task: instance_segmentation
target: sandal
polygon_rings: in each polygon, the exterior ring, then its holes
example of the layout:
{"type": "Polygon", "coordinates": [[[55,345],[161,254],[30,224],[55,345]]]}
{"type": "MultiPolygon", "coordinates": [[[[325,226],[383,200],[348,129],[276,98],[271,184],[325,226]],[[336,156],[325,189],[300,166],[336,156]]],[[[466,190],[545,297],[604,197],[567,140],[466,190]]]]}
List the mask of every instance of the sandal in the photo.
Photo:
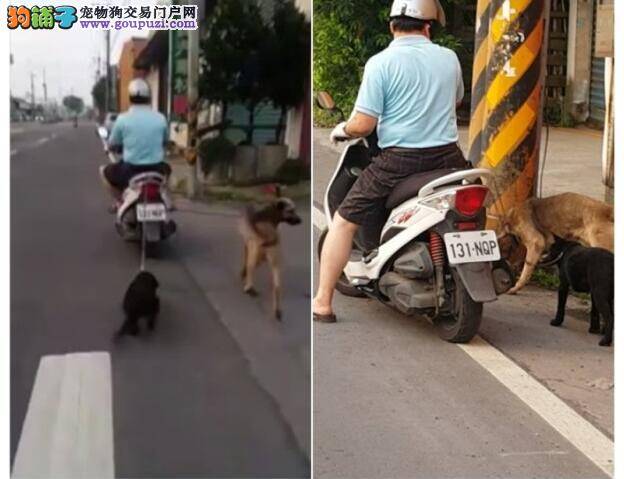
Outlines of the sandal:
{"type": "Polygon", "coordinates": [[[335,323],[337,322],[336,315],[332,313],[333,314],[323,314],[313,313],[313,321],[315,321],[325,323],[335,323]]]}

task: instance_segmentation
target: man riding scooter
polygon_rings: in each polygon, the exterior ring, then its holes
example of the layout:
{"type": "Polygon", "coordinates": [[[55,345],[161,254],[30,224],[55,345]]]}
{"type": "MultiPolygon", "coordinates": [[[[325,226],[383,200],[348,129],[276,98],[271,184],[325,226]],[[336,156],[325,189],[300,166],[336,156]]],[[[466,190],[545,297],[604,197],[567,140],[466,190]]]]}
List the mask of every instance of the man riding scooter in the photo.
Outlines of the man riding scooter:
{"type": "Polygon", "coordinates": [[[463,168],[468,165],[457,144],[458,138],[456,108],[463,98],[464,88],[459,60],[453,51],[431,43],[431,30],[434,23],[445,24],[445,14],[438,0],[394,0],[390,14],[390,30],[395,38],[388,47],[367,62],[355,107],[350,119],[337,125],[330,135],[332,142],[367,136],[376,129],[381,153],[360,175],[334,216],[321,253],[319,286],[313,304],[313,317],[315,321],[330,323],[337,322],[332,307],[334,289],[349,258],[354,236],[359,227],[376,221],[384,212],[386,200],[396,185],[413,174],[438,169],[463,168]]]}
{"type": "Polygon", "coordinates": [[[171,172],[170,166],[164,161],[165,153],[164,147],[168,141],[168,133],[167,122],[164,115],[151,109],[151,95],[149,86],[145,80],[139,78],[131,81],[128,87],[129,98],[131,105],[128,111],[120,114],[115,122],[108,141],[108,147],[111,152],[123,154],[122,161],[100,167],[100,175],[105,185],[112,195],[115,201],[112,211],[114,212],[119,205],[122,193],[128,185],[131,178],[139,173],[150,172],[156,172],[168,177],[171,172]]]}

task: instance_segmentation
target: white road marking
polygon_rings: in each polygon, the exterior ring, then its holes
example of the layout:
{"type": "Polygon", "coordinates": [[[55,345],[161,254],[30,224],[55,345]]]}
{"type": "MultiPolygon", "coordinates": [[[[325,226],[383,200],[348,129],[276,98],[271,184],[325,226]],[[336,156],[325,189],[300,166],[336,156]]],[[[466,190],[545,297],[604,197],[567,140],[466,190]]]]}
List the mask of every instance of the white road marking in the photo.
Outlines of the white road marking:
{"type": "Polygon", "coordinates": [[[505,355],[478,336],[469,344],[457,345],[462,349],[474,360],[491,374],[579,450],[607,474],[613,477],[613,442],[595,427],[505,355]]]}
{"type": "Polygon", "coordinates": [[[43,137],[36,141],[34,145],[35,146],[40,146],[53,139],[56,137],[56,134],[52,133],[49,137],[43,137]]]}
{"type": "Polygon", "coordinates": [[[10,152],[10,156],[13,156],[21,151],[28,150],[30,150],[41,146],[57,137],[57,133],[53,133],[49,136],[40,138],[32,143],[31,143],[26,146],[21,150],[13,149],[10,152]]]}
{"type": "Polygon", "coordinates": [[[110,355],[106,352],[93,352],[43,357],[40,361],[14,462],[12,477],[33,479],[46,478],[84,479],[93,478],[103,479],[114,478],[114,460],[112,414],[112,391],[110,355]]]}
{"type": "MultiPolygon", "coordinates": [[[[506,387],[582,453],[608,475],[613,478],[613,442],[589,422],[510,359],[479,336],[476,336],[470,344],[457,344],[461,349],[506,387]]],[[[326,224],[325,218],[320,209],[313,207],[313,225],[322,230],[326,224]]]]}
{"type": "Polygon", "coordinates": [[[544,455],[548,456],[567,455],[570,453],[566,451],[552,450],[550,451],[535,451],[515,452],[499,453],[499,456],[503,457],[520,456],[535,456],[544,455]]]}

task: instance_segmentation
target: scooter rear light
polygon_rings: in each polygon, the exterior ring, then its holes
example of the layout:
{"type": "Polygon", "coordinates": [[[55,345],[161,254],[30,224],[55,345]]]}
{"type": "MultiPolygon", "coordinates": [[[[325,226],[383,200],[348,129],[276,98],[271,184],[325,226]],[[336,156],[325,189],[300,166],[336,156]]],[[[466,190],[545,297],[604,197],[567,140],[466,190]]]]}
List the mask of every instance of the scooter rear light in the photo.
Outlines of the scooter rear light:
{"type": "Polygon", "coordinates": [[[161,199],[160,194],[160,185],[153,183],[147,183],[142,186],[142,197],[147,201],[158,201],[161,199]]]}
{"type": "Polygon", "coordinates": [[[475,222],[456,222],[454,225],[457,230],[461,231],[476,230],[478,226],[479,225],[475,222]]]}
{"type": "Polygon", "coordinates": [[[455,209],[461,214],[465,216],[473,216],[477,214],[482,207],[488,192],[488,188],[481,186],[473,186],[458,190],[456,193],[455,204],[455,209]]]}

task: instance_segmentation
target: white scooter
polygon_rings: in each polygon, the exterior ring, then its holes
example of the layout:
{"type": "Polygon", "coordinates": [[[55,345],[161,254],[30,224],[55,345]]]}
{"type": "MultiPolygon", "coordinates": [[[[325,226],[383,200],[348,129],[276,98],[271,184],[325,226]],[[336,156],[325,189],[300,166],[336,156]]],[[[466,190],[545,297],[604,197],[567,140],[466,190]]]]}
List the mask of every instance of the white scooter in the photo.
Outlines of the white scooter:
{"type": "MultiPolygon", "coordinates": [[[[176,224],[168,217],[173,205],[168,191],[166,177],[156,172],[144,172],[131,177],[128,187],[123,192],[121,205],[117,208],[115,226],[120,236],[127,241],[141,241],[143,257],[146,250],[153,248],[155,244],[171,236],[176,230],[176,224]]],[[[108,133],[104,127],[99,127],[98,133],[104,144],[105,150],[111,162],[115,162],[120,160],[105,146],[108,133]]]]}
{"type": "MultiPolygon", "coordinates": [[[[470,341],[478,331],[482,316],[483,304],[497,299],[492,276],[492,263],[501,258],[496,232],[485,229],[486,212],[484,204],[489,191],[480,179],[491,175],[488,169],[467,169],[462,170],[438,170],[412,175],[397,186],[386,201],[386,214],[378,219],[380,224],[361,226],[356,235],[350,259],[337,286],[338,291],[350,296],[367,296],[375,298],[405,314],[421,314],[431,319],[444,340],[461,343],[470,341]]],[[[365,139],[348,140],[325,194],[324,207],[327,223],[331,224],[333,216],[359,175],[378,151],[375,134],[365,139]]],[[[322,92],[317,98],[318,107],[343,114],[336,107],[329,94],[322,92]]],[[[319,241],[319,255],[326,235],[324,230],[319,241]]]]}

